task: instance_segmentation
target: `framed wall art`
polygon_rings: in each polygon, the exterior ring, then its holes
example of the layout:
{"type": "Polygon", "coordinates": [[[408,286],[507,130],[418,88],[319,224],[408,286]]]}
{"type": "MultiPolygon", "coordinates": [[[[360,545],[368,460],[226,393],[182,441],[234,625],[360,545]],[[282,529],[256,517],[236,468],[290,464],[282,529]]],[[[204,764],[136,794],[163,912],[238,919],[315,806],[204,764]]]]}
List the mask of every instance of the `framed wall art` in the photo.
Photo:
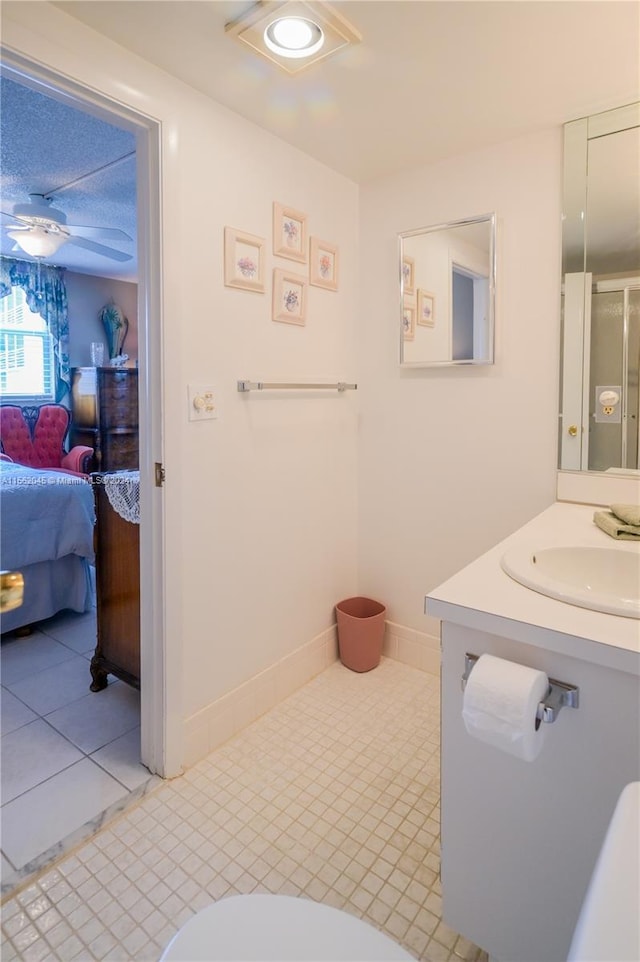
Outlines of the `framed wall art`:
{"type": "Polygon", "coordinates": [[[276,202],[273,204],[273,246],[274,254],[286,258],[303,263],[307,263],[307,239],[306,214],[276,202]]]}
{"type": "Polygon", "coordinates": [[[229,227],[225,227],[224,236],[224,282],[226,286],[263,293],[265,289],[264,281],[265,239],[229,227]]]}
{"type": "Polygon", "coordinates": [[[418,302],[417,323],[423,326],[432,327],[435,325],[434,303],[435,298],[433,294],[420,288],[418,291],[418,302]]]}
{"type": "Polygon", "coordinates": [[[310,275],[309,280],[311,285],[334,291],[338,290],[338,247],[311,236],[310,241],[310,275]]]}
{"type": "Polygon", "coordinates": [[[273,269],[273,320],[304,326],[306,317],[307,278],[285,270],[273,269]]]}
{"type": "Polygon", "coordinates": [[[404,294],[415,295],[415,263],[412,257],[405,255],[402,259],[402,276],[403,290],[404,294]]]}
{"type": "Polygon", "coordinates": [[[404,340],[413,340],[415,337],[416,315],[415,298],[405,297],[403,301],[402,326],[404,340]]]}

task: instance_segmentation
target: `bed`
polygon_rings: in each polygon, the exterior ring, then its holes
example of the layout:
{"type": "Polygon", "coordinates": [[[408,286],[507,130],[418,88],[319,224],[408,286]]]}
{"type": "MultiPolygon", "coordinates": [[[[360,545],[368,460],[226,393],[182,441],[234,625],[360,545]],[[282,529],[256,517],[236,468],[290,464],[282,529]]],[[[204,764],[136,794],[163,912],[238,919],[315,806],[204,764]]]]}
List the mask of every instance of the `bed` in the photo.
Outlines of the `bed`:
{"type": "Polygon", "coordinates": [[[92,609],[95,595],[93,571],[95,510],[92,486],[86,479],[69,473],[48,469],[35,469],[0,459],[0,567],[4,570],[20,571],[24,578],[24,601],[21,607],[5,613],[2,617],[0,631],[5,632],[46,619],[65,608],[82,613],[92,609]]]}

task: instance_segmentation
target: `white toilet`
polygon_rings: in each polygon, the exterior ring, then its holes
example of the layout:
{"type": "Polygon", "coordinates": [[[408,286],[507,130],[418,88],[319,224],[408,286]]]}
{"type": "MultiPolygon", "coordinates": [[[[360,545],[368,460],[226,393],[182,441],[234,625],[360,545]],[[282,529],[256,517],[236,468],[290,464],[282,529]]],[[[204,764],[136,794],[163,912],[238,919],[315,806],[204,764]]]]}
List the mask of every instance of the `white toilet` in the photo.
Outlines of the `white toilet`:
{"type": "MultiPolygon", "coordinates": [[[[282,895],[255,894],[227,897],[198,912],[176,934],[163,953],[160,962],[306,962],[412,962],[414,958],[387,936],[363,921],[332,907],[306,899],[282,895]]],[[[604,959],[635,962],[640,958],[640,925],[637,918],[640,895],[640,781],[626,786],[619,799],[598,859],[576,928],[567,962],[600,962],[604,959]]]]}
{"type": "Polygon", "coordinates": [[[414,958],[390,938],[365,922],[338,909],[303,898],[282,895],[252,894],[226,897],[198,912],[178,931],[163,953],[160,962],[281,962],[415,962],[414,958]]]}
{"type": "Polygon", "coordinates": [[[627,785],[620,795],[599,854],[583,904],[573,937],[567,962],[600,962],[605,959],[620,962],[637,962],[640,956],[640,780],[627,785]]]}

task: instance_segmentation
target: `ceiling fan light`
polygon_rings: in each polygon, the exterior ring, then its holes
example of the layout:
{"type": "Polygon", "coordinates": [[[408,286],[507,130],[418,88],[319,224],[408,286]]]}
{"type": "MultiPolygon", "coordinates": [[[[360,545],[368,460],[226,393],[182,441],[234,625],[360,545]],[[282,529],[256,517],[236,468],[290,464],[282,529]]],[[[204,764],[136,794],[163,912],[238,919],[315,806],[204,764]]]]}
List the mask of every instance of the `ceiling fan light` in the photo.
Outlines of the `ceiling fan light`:
{"type": "Polygon", "coordinates": [[[272,21],[266,28],[264,32],[264,41],[268,48],[280,56],[291,58],[304,58],[312,55],[320,49],[324,42],[324,34],[320,26],[313,21],[300,17],[283,17],[272,21]]]}
{"type": "Polygon", "coordinates": [[[12,238],[24,252],[34,257],[47,257],[53,255],[67,241],[68,236],[62,232],[51,233],[37,226],[27,230],[8,231],[8,236],[12,238]]]}

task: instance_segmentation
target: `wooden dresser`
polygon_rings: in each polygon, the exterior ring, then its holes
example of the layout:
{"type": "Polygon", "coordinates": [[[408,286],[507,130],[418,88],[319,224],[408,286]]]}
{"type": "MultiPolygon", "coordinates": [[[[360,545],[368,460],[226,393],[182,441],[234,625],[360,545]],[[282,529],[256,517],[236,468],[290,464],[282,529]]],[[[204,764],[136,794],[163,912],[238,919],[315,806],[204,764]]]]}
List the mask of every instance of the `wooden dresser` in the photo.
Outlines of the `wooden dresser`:
{"type": "Polygon", "coordinates": [[[95,471],[129,470],[138,469],[138,440],[139,436],[138,397],[138,370],[134,368],[94,367],[81,367],[72,369],[72,421],[70,435],[70,445],[83,444],[93,447],[95,452],[95,471]]]}
{"type": "Polygon", "coordinates": [[[140,526],[124,519],[113,509],[106,491],[101,473],[91,475],[95,496],[96,512],[95,547],[96,553],[97,643],[90,667],[92,678],[91,691],[99,691],[107,686],[107,675],[110,673],[136,688],[140,688],[140,611],[139,536],[140,526]]]}

